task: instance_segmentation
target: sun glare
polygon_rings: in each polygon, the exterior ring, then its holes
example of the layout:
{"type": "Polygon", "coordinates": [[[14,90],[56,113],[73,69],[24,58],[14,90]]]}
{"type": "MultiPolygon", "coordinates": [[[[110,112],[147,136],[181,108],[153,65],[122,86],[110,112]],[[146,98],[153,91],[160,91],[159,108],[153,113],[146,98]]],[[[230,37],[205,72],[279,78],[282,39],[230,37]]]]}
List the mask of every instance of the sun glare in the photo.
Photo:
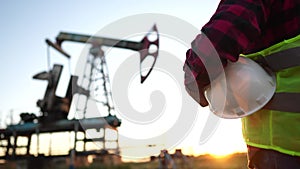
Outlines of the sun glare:
{"type": "Polygon", "coordinates": [[[231,155],[231,153],[227,154],[210,154],[211,156],[218,159],[223,158],[225,158],[231,155]]]}

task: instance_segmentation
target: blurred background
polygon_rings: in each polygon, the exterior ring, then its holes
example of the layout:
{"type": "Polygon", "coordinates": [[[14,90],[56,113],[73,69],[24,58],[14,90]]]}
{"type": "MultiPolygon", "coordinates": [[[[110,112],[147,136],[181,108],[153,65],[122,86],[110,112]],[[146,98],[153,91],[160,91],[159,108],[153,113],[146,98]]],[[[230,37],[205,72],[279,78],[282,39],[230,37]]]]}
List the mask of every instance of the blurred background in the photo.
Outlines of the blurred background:
{"type": "MultiPolygon", "coordinates": [[[[93,0],[87,1],[73,1],[69,0],[61,1],[57,0],[47,1],[27,0],[29,1],[3,0],[0,6],[0,16],[2,23],[0,29],[1,38],[0,55],[1,60],[0,65],[0,76],[1,80],[0,89],[0,128],[5,129],[8,125],[20,123],[20,114],[23,112],[29,112],[40,116],[40,109],[36,104],[37,100],[43,98],[47,85],[47,81],[38,81],[31,78],[38,72],[51,70],[53,65],[58,63],[64,66],[63,78],[74,73],[79,59],[85,46],[80,44],[71,44],[64,46],[66,51],[73,57],[69,59],[63,56],[58,52],[46,46],[45,39],[48,38],[54,40],[58,33],[63,31],[84,34],[93,35],[106,26],[120,19],[134,15],[148,13],[154,13],[170,15],[185,21],[200,30],[203,25],[207,22],[216,9],[219,2],[218,0],[202,1],[191,0],[183,1],[160,0],[144,1],[122,0],[106,1],[93,0]]],[[[196,155],[211,154],[217,156],[223,156],[233,153],[246,151],[241,132],[241,124],[239,119],[233,120],[221,120],[216,130],[213,134],[205,143],[199,144],[200,135],[204,124],[210,113],[207,108],[203,108],[199,107],[199,113],[194,122],[194,126],[176,147],[172,147],[169,151],[173,154],[176,149],[180,149],[184,155],[196,155]]],[[[167,149],[168,139],[163,139],[151,144],[151,142],[139,145],[134,145],[129,141],[119,138],[119,144],[120,154],[124,161],[130,161],[141,160],[149,157],[149,152],[157,152],[152,155],[157,156],[161,153],[160,150],[167,149]],[[146,155],[134,158],[125,154],[133,154],[136,152],[146,155]]],[[[116,59],[113,55],[118,55],[124,51],[110,52],[106,61],[110,79],[113,79],[115,74],[125,58],[116,59]]],[[[118,128],[119,134],[131,136],[135,134],[141,135],[142,133],[137,132],[137,126],[130,124],[127,119],[123,118],[116,113],[118,118],[122,119],[122,125],[118,128]]],[[[48,146],[55,145],[56,140],[63,136],[48,136],[39,139],[48,146]],[[54,140],[50,145],[49,137],[54,140]]],[[[135,106],[141,109],[139,100],[134,99],[134,95],[130,102],[135,106]]],[[[182,61],[185,59],[185,51],[187,48],[177,53],[182,61]]],[[[58,89],[57,95],[64,95],[63,87],[58,89]]],[[[166,121],[165,126],[161,125],[161,130],[165,130],[169,125],[166,121]]],[[[107,35],[111,38],[124,38],[111,35],[107,35]]],[[[161,45],[168,46],[168,44],[161,41],[161,45]]],[[[177,99],[175,98],[165,97],[168,99],[177,99]]],[[[171,45],[168,50],[173,50],[171,45]]],[[[182,66],[177,68],[182,71],[182,66]]],[[[159,78],[153,79],[159,82],[159,78]]],[[[173,116],[170,113],[167,118],[173,116]]],[[[155,76],[155,71],[154,73],[149,76],[155,76]]],[[[148,132],[144,133],[146,138],[148,132]]],[[[148,90],[144,86],[143,90],[148,90]]],[[[150,26],[155,23],[149,23],[150,26]]],[[[63,149],[63,146],[57,149],[63,149]]],[[[171,81],[170,84],[175,83],[171,81]]]]}

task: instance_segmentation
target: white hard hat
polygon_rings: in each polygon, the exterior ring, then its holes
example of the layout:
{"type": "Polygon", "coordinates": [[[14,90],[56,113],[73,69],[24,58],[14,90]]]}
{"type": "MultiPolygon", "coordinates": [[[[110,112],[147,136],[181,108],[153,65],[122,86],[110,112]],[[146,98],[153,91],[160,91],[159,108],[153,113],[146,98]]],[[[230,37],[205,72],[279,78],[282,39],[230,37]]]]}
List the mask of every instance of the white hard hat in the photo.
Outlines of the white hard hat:
{"type": "Polygon", "coordinates": [[[219,75],[216,79],[212,81],[210,85],[205,91],[205,97],[209,103],[209,107],[212,112],[216,115],[222,118],[238,118],[246,116],[251,114],[257,111],[267,104],[274,94],[276,86],[276,80],[275,76],[273,72],[267,72],[258,64],[252,60],[248,58],[243,57],[239,57],[239,60],[236,62],[232,62],[228,61],[228,63],[224,70],[225,74],[219,75]]]}

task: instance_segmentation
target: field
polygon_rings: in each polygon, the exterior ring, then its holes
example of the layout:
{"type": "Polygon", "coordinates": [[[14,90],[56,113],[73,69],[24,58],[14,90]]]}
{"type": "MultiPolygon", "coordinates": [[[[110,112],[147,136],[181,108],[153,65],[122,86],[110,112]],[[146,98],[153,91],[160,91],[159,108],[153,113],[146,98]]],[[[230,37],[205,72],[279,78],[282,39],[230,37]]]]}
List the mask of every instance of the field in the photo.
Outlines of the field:
{"type": "MultiPolygon", "coordinates": [[[[165,168],[161,166],[158,158],[155,158],[148,162],[141,162],[137,163],[129,162],[119,162],[114,164],[110,163],[109,165],[109,160],[100,161],[92,163],[92,164],[77,166],[73,169],[247,169],[247,157],[245,153],[238,153],[227,156],[218,158],[208,155],[203,155],[196,157],[187,157],[185,160],[172,158],[174,159],[174,165],[169,165],[169,168],[165,168]]],[[[69,165],[66,163],[67,159],[62,159],[54,163],[54,162],[49,163],[43,167],[37,165],[36,168],[41,169],[39,168],[48,169],[70,169],[69,165]]],[[[4,164],[0,164],[0,169],[31,169],[34,167],[26,167],[26,165],[21,165],[19,164],[26,163],[22,162],[15,162],[4,164]],[[19,165],[15,165],[18,163],[19,165]]],[[[35,164],[39,163],[41,161],[35,161],[35,164]]]]}
{"type": "MultiPolygon", "coordinates": [[[[185,163],[181,160],[176,160],[175,164],[176,168],[177,169],[247,169],[247,158],[246,154],[242,153],[238,153],[240,154],[235,154],[228,156],[220,158],[213,157],[209,155],[204,155],[197,157],[189,157],[185,163]]],[[[103,166],[95,164],[92,165],[88,167],[78,169],[166,169],[164,168],[160,168],[159,166],[159,162],[157,159],[150,162],[136,163],[123,163],[119,165],[111,166],[103,166]]],[[[167,168],[170,169],[172,168],[167,168]]]]}

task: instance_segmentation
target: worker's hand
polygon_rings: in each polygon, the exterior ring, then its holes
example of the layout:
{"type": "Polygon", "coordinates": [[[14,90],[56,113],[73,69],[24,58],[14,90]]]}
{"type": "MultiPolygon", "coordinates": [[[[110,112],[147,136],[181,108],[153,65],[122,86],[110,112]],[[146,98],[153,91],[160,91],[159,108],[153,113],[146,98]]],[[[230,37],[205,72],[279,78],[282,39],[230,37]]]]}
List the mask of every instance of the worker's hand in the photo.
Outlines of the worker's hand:
{"type": "Polygon", "coordinates": [[[185,88],[188,94],[199,104],[203,107],[208,106],[208,103],[204,95],[204,87],[205,87],[203,83],[200,82],[202,81],[197,81],[193,74],[188,65],[188,63],[187,61],[183,68],[184,72],[185,72],[184,76],[184,80],[185,88]]]}
{"type": "Polygon", "coordinates": [[[208,102],[205,97],[204,94],[204,89],[202,87],[198,87],[197,82],[196,84],[196,80],[194,83],[185,84],[185,88],[188,94],[198,103],[203,107],[204,107],[208,106],[208,102]]]}

